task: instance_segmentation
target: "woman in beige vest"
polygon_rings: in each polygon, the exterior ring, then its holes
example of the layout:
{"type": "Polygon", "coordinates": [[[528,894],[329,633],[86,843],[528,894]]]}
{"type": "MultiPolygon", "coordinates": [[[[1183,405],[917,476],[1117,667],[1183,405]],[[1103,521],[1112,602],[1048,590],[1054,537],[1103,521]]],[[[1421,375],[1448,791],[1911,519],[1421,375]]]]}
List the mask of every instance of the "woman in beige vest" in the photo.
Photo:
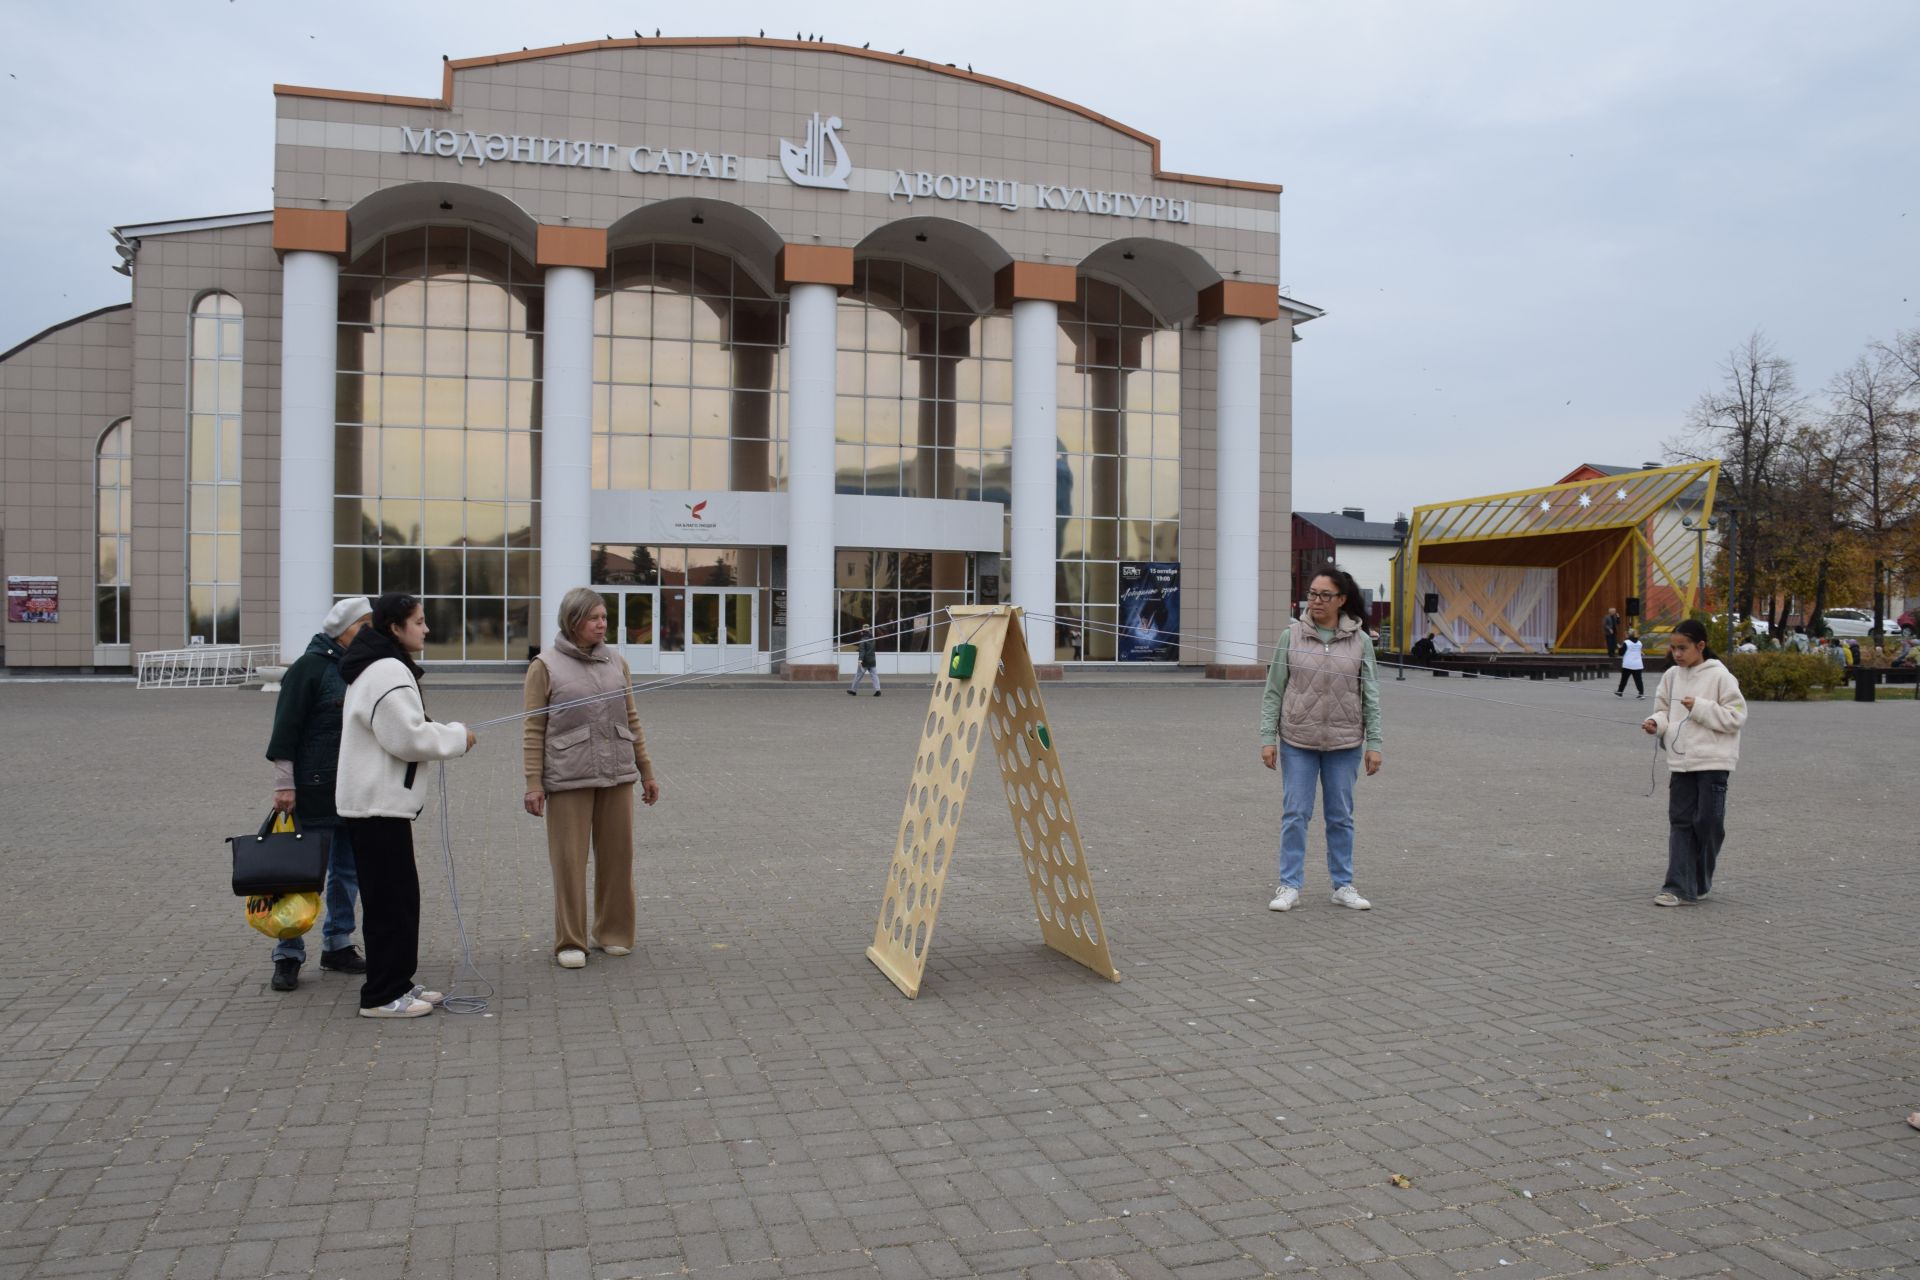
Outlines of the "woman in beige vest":
{"type": "Polygon", "coordinates": [[[1261,733],[1263,763],[1283,776],[1283,808],[1279,863],[1280,886],[1268,909],[1287,912],[1297,905],[1303,885],[1307,827],[1313,813],[1316,787],[1324,795],[1328,866],[1335,905],[1366,911],[1372,904],[1353,887],[1353,785],[1362,766],[1370,777],[1382,767],[1382,730],[1374,648],[1364,626],[1363,598],[1351,575],[1329,564],[1311,580],[1306,612],[1282,637],[1272,659],[1263,705],[1261,733]]]}
{"type": "Polygon", "coordinates": [[[525,683],[525,707],[530,711],[552,708],[526,718],[523,738],[526,781],[525,810],[546,821],[555,903],[555,957],[561,968],[584,968],[589,947],[595,940],[610,957],[630,954],[635,934],[635,895],[633,881],[633,782],[640,780],[644,804],[654,805],[661,795],[637,715],[627,662],[606,644],[607,612],[603,599],[589,588],[577,587],[562,599],[559,634],[531,665],[525,683]],[[587,916],[586,875],[590,849],[596,865],[592,920],[587,916]]]}

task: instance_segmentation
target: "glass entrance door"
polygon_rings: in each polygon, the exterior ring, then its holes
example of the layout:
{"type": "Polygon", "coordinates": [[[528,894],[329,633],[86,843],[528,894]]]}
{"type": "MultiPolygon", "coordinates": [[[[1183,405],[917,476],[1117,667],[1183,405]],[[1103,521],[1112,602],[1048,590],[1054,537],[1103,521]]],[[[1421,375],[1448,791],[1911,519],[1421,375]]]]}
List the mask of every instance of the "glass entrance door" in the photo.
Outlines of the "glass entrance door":
{"type": "Polygon", "coordinates": [[[613,640],[634,672],[659,672],[658,589],[629,589],[618,592],[604,592],[610,606],[618,608],[618,614],[609,618],[613,640]]]}
{"type": "Polygon", "coordinates": [[[719,588],[687,588],[687,664],[690,671],[724,671],[742,673],[754,670],[756,666],[755,632],[757,591],[719,588]]]}

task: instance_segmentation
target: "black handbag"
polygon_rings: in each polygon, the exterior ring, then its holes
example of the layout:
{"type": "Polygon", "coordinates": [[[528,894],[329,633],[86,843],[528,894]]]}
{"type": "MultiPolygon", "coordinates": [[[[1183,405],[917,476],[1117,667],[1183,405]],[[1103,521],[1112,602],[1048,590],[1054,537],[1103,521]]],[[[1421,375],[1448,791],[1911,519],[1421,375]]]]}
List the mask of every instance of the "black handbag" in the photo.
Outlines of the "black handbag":
{"type": "Polygon", "coordinates": [[[276,814],[271,811],[257,832],[226,838],[232,850],[232,889],[237,896],[321,891],[324,882],[334,838],[331,828],[301,830],[289,820],[287,830],[274,830],[276,814]]]}

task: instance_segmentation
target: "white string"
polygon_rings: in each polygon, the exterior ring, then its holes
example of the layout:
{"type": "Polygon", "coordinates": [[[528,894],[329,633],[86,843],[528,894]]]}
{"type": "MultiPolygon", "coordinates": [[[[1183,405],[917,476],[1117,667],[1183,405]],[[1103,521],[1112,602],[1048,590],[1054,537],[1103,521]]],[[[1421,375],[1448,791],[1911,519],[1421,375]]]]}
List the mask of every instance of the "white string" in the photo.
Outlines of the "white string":
{"type": "MultiPolygon", "coordinates": [[[[1414,688],[1425,693],[1479,702],[1510,706],[1619,726],[1639,723],[1562,708],[1472,694],[1418,683],[1414,688]]],[[[1248,665],[1272,666],[1270,660],[1262,657],[1263,647],[1243,641],[1229,641],[1182,632],[1182,639],[1204,644],[1216,651],[1253,650],[1248,665]]],[[[1088,619],[1066,618],[1048,614],[1030,613],[1027,617],[1068,623],[1087,627],[1105,634],[1120,634],[1124,628],[1088,619]]],[[[1322,655],[1289,652],[1289,666],[1335,665],[1322,655]]],[[[1410,663],[1383,662],[1376,654],[1376,667],[1424,671],[1433,669],[1410,663]]],[[[1489,674],[1479,677],[1495,681],[1536,683],[1524,677],[1489,674]]]]}
{"type": "Polygon", "coordinates": [[[441,838],[448,880],[450,898],[461,947],[461,963],[454,971],[454,979],[439,1008],[450,1014],[471,1014],[487,1012],[495,987],[479,970],[473,959],[471,942],[464,924],[451,845],[450,818],[446,762],[440,763],[438,784],[441,809],[441,838]],[[471,974],[473,980],[485,989],[484,993],[464,995],[454,994],[465,979],[464,974],[471,974]]]}
{"type": "MultiPolygon", "coordinates": [[[[697,672],[690,672],[624,686],[620,689],[587,695],[474,723],[468,726],[474,729],[487,728],[557,711],[571,709],[638,693],[653,692],[694,683],[718,676],[753,673],[763,661],[787,660],[829,649],[837,655],[842,642],[835,638],[755,654],[734,664],[697,672]]],[[[903,617],[886,627],[875,631],[876,638],[898,636],[914,622],[934,617],[948,609],[941,609],[903,617]]]]}
{"type": "MultiPolygon", "coordinates": [[[[558,711],[690,684],[720,676],[749,672],[778,657],[785,660],[826,650],[838,653],[842,641],[831,639],[771,651],[740,660],[739,664],[627,685],[617,690],[585,696],[472,723],[470,729],[488,728],[558,711]]],[[[450,811],[445,761],[439,771],[442,847],[447,871],[450,897],[461,947],[461,960],[441,1008],[452,1014],[484,1013],[488,1008],[495,988],[473,962],[471,941],[464,925],[451,846],[450,811]],[[486,991],[467,995],[453,994],[468,975],[486,991]]],[[[1417,685],[1427,692],[1468,700],[1517,707],[1616,725],[1630,723],[1576,711],[1417,685]]],[[[1252,650],[1249,665],[1272,666],[1259,644],[1183,632],[1181,640],[1221,650],[1252,650]]],[[[900,618],[873,632],[874,638],[895,637],[919,621],[945,614],[949,625],[960,625],[950,606],[900,618]]],[[[1116,624],[1045,613],[1026,612],[1027,619],[1066,624],[1118,637],[1125,630],[1116,624]]],[[[1322,655],[1289,652],[1289,665],[1334,664],[1322,655]]],[[[1375,668],[1433,670],[1417,664],[1382,661],[1376,653],[1375,668]]],[[[975,625],[958,642],[966,643],[997,614],[987,613],[974,618],[975,625]]],[[[1649,797],[1657,787],[1658,752],[1665,744],[1665,735],[1657,735],[1649,797]]],[[[1521,678],[1481,672],[1482,678],[1511,681],[1521,678]]],[[[1665,748],[1673,755],[1686,754],[1674,747],[1665,748]]]]}

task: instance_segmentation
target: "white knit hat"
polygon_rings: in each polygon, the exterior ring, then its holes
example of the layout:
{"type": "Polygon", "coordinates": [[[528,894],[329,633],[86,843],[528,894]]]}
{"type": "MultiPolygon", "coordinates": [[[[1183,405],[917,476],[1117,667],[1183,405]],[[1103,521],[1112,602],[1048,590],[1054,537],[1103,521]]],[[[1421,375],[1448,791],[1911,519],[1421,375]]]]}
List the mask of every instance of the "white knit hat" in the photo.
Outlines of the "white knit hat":
{"type": "Polygon", "coordinates": [[[357,596],[338,601],[327,615],[322,625],[322,632],[330,638],[337,638],[355,622],[370,615],[373,607],[366,596],[357,596]]]}

